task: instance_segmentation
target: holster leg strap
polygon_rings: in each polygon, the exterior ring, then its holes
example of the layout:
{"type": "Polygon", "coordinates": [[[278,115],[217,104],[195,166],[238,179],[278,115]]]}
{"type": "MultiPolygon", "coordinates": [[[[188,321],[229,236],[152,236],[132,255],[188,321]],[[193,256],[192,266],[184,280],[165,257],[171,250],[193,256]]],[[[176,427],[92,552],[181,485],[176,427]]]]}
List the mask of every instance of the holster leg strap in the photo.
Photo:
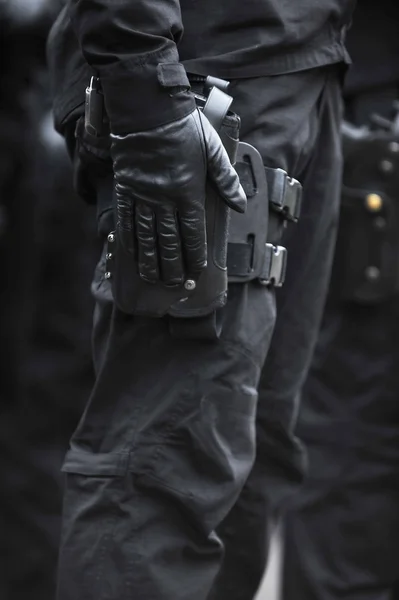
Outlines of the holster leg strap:
{"type": "Polygon", "coordinates": [[[257,279],[263,285],[273,285],[276,287],[281,287],[285,279],[287,260],[287,252],[286,248],[268,243],[264,244],[264,250],[259,271],[255,273],[253,267],[253,258],[254,246],[250,243],[229,243],[228,247],[227,266],[230,281],[243,282],[253,279],[257,279]]]}
{"type": "Polygon", "coordinates": [[[302,187],[298,180],[291,177],[283,170],[279,168],[275,169],[273,168],[265,167],[266,176],[268,184],[268,188],[270,208],[275,212],[280,213],[283,218],[289,221],[297,222],[300,216],[302,197],[302,187]]]}
{"type": "MultiPolygon", "coordinates": [[[[274,212],[280,214],[282,218],[288,221],[297,222],[300,216],[302,197],[302,186],[297,180],[289,176],[283,169],[277,168],[263,167],[266,176],[267,186],[267,199],[269,204],[269,208],[274,212]]],[[[251,163],[247,161],[237,161],[235,167],[248,198],[252,198],[258,191],[254,177],[251,163]]]]}
{"type": "Polygon", "coordinates": [[[204,341],[210,341],[217,340],[220,336],[222,328],[222,324],[220,311],[216,310],[211,313],[202,317],[186,318],[168,317],[169,321],[169,332],[175,337],[181,339],[194,339],[204,341]]]}

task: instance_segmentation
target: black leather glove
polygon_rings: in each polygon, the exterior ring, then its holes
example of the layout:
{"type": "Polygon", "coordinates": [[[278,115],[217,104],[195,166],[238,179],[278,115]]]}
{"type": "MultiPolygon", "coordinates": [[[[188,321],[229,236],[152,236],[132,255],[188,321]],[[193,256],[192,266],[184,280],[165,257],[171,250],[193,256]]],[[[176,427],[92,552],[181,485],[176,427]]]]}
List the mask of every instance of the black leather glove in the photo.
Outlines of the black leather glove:
{"type": "Polygon", "coordinates": [[[117,233],[125,250],[132,254],[137,253],[138,268],[141,278],[148,282],[162,281],[167,285],[176,285],[188,278],[195,280],[206,265],[207,256],[205,213],[206,182],[214,186],[219,196],[230,208],[242,213],[246,207],[246,198],[236,173],[218,135],[205,116],[196,109],[192,113],[180,119],[147,131],[121,135],[113,134],[111,151],[114,163],[115,185],[117,201],[117,233]]]}

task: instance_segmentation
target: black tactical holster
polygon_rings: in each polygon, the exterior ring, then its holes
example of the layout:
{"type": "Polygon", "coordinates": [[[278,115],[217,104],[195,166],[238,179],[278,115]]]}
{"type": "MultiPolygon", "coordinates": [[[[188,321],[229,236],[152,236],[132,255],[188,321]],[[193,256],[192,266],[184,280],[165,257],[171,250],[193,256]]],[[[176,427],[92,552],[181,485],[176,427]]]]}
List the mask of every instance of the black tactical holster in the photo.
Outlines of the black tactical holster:
{"type": "MultiPolygon", "coordinates": [[[[197,107],[204,113],[219,134],[231,161],[235,165],[248,198],[248,207],[245,215],[231,212],[212,187],[208,184],[205,207],[208,257],[207,266],[196,282],[188,281],[179,286],[167,287],[161,282],[151,285],[140,278],[135,257],[126,253],[119,241],[117,230],[109,232],[108,238],[106,278],[111,281],[114,301],[121,311],[130,314],[169,318],[171,332],[176,336],[203,339],[216,339],[220,334],[219,311],[226,303],[228,282],[245,282],[256,280],[262,285],[282,286],[284,280],[286,264],[286,249],[268,242],[269,206],[282,221],[296,221],[299,217],[301,198],[301,185],[282,170],[265,168],[259,153],[253,146],[239,142],[240,118],[229,110],[233,99],[225,91],[227,83],[213,78],[207,78],[204,85],[205,95],[196,94],[197,107]]],[[[101,185],[101,194],[111,198],[114,192],[112,177],[107,186],[101,185]]]]}
{"type": "MultiPolygon", "coordinates": [[[[113,297],[121,311],[132,314],[160,317],[167,315],[172,318],[171,325],[177,335],[181,323],[174,320],[184,319],[181,335],[199,322],[190,322],[194,318],[203,320],[202,326],[198,328],[198,336],[216,335],[216,321],[213,317],[218,309],[225,305],[227,290],[227,268],[226,264],[229,209],[219,197],[210,184],[207,184],[205,210],[206,218],[207,248],[207,266],[201,274],[196,282],[188,280],[179,286],[168,287],[161,282],[149,284],[141,279],[138,273],[135,257],[126,253],[119,241],[117,230],[108,236],[107,271],[112,279],[113,297]],[[208,317],[210,331],[206,332],[204,317],[208,317]]],[[[231,160],[234,163],[238,146],[239,118],[228,110],[233,99],[216,87],[212,87],[208,98],[196,96],[197,107],[203,111],[220,135],[231,160]]]]}

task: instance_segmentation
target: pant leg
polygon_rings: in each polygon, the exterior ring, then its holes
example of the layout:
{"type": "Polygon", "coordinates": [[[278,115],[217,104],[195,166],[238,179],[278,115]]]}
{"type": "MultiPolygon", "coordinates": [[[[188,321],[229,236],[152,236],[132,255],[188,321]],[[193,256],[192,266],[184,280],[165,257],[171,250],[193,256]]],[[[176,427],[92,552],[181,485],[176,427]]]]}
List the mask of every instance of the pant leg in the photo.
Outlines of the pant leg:
{"type": "Polygon", "coordinates": [[[308,444],[310,460],[311,476],[295,501],[292,511],[288,513],[286,521],[285,550],[283,573],[283,600],[390,600],[398,568],[399,501],[397,459],[389,461],[383,456],[376,455],[367,448],[345,448],[313,442],[308,444]]]}
{"type": "MultiPolygon", "coordinates": [[[[95,289],[98,302],[96,315],[102,332],[96,384],[65,461],[66,481],[63,538],[60,557],[58,600],[101,598],[121,600],[137,596],[154,600],[205,599],[220,565],[222,543],[214,531],[234,504],[253,464],[255,449],[255,416],[260,373],[270,342],[275,319],[274,294],[256,283],[230,286],[228,302],[223,314],[224,327],[221,340],[214,344],[174,340],[169,334],[166,321],[128,317],[111,308],[108,283],[104,278],[104,266],[100,266],[95,289]]],[[[240,113],[248,131],[258,131],[268,107],[284,125],[284,108],[280,104],[282,90],[292,93],[286,80],[270,80],[256,108],[249,103],[252,90],[240,113]],[[273,84],[280,93],[272,95],[273,84]]],[[[287,131],[288,149],[283,154],[285,164],[293,156],[298,163],[307,162],[302,148],[310,145],[309,123],[291,118],[300,135],[296,140],[287,131]]],[[[312,79],[316,103],[322,88],[319,77],[311,74],[297,86],[303,90],[312,79]]],[[[270,155],[274,157],[274,143],[280,139],[270,126],[270,155]]]]}
{"type": "MultiPolygon", "coordinates": [[[[339,128],[341,109],[340,85],[337,70],[333,69],[327,73],[319,71],[319,79],[322,83],[322,95],[313,105],[302,103],[309,113],[307,117],[301,113],[301,101],[304,97],[302,84],[309,90],[308,74],[297,74],[297,81],[302,85],[281,103],[295,123],[313,123],[309,117],[316,118],[316,135],[313,139],[310,156],[301,172],[296,169],[289,171],[301,179],[304,193],[302,214],[298,224],[288,230],[285,240],[288,250],[288,266],[286,282],[277,295],[277,321],[271,345],[260,382],[257,415],[257,448],[256,461],[237,503],[219,529],[225,548],[224,562],[211,598],[215,600],[251,600],[259,587],[267,563],[270,532],[270,521],[302,480],[304,463],[303,451],[294,433],[298,394],[308,369],[315,343],[328,283],[337,223],[341,167],[339,128]],[[297,101],[291,100],[292,112],[286,110],[290,105],[290,97],[297,101]]],[[[297,138],[292,131],[290,136],[284,139],[284,143],[297,138]]]]}
{"type": "Polygon", "coordinates": [[[310,459],[309,479],[294,501],[286,522],[286,552],[284,564],[284,600],[336,600],[390,600],[393,589],[398,580],[399,498],[399,417],[398,390],[399,379],[398,322],[397,297],[372,307],[340,302],[333,289],[325,312],[321,333],[309,378],[304,389],[298,433],[308,446],[310,459]]]}
{"type": "Polygon", "coordinates": [[[275,311],[273,293],[259,286],[232,286],[225,312],[223,336],[218,343],[188,342],[171,338],[165,320],[128,317],[110,306],[108,281],[104,279],[104,265],[100,265],[94,287],[98,301],[96,319],[100,330],[97,380],[87,408],[73,439],[64,467],[66,474],[63,537],[60,554],[58,596],[60,600],[150,598],[154,600],[205,599],[220,562],[221,544],[214,531],[233,504],[251,468],[255,445],[255,414],[259,376],[273,328],[275,311]]]}

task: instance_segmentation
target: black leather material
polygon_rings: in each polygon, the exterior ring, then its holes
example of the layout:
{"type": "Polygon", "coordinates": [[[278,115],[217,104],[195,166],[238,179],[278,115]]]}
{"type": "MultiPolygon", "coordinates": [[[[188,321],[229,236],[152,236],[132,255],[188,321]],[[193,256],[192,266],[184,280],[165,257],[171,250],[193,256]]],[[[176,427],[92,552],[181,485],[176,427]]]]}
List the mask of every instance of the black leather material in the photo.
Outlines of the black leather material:
{"type": "Polygon", "coordinates": [[[196,110],[185,118],[149,131],[122,136],[112,135],[112,154],[114,162],[115,186],[117,205],[117,234],[124,250],[131,255],[136,254],[138,269],[141,278],[151,284],[160,280],[167,285],[181,285],[187,278],[196,279],[206,265],[207,257],[205,225],[205,203],[207,178],[211,181],[220,196],[229,207],[243,213],[246,205],[245,195],[235,172],[216,132],[210,125],[206,117],[196,110]]]}
{"type": "MultiPolygon", "coordinates": [[[[198,110],[182,120],[156,130],[122,137],[113,135],[113,146],[115,181],[114,192],[117,209],[117,224],[115,235],[110,237],[107,268],[111,278],[115,303],[125,313],[160,317],[164,315],[187,318],[204,316],[226,304],[227,270],[226,266],[229,207],[241,212],[246,209],[246,198],[236,173],[231,164],[238,144],[239,118],[231,112],[225,117],[219,135],[206,117],[205,98],[196,98],[198,110]],[[221,138],[229,140],[229,153],[223,146],[221,138]],[[131,156],[138,157],[133,166],[131,156]]],[[[212,114],[219,112],[225,116],[228,107],[224,102],[212,103],[212,114]]]]}

